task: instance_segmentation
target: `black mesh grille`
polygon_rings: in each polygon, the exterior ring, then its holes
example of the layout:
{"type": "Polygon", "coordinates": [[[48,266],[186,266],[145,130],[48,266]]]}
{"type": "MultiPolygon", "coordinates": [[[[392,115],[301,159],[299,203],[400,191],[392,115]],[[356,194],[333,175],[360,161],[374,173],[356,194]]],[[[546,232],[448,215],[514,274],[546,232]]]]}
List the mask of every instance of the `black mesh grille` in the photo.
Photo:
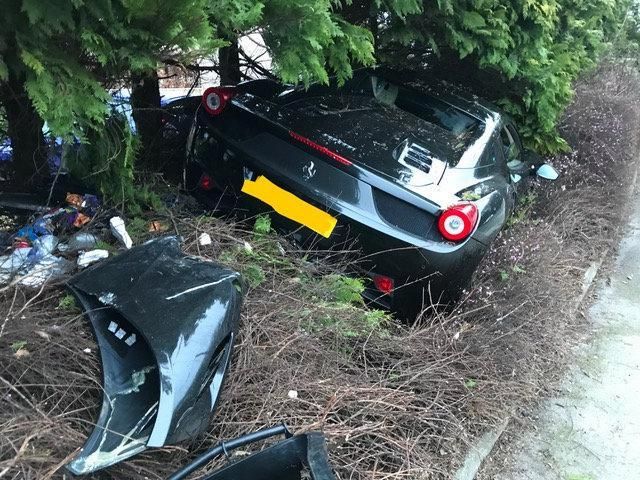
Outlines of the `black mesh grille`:
{"type": "Polygon", "coordinates": [[[380,190],[374,189],[374,198],[377,210],[381,217],[388,223],[408,233],[427,239],[438,239],[438,235],[435,227],[435,217],[427,212],[394,196],[388,194],[380,190]]]}

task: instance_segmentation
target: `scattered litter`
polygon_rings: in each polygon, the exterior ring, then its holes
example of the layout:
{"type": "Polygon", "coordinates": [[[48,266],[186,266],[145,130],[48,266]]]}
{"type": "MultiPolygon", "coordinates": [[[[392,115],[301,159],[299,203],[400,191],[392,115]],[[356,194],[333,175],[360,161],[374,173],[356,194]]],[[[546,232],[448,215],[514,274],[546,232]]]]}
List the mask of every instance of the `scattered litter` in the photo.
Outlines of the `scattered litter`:
{"type": "Polygon", "coordinates": [[[288,398],[293,399],[297,399],[298,397],[298,392],[295,390],[289,390],[288,394],[288,398]]]}
{"type": "Polygon", "coordinates": [[[56,257],[52,255],[47,255],[40,260],[31,267],[18,282],[21,286],[22,285],[34,288],[39,287],[49,280],[54,280],[63,276],[72,270],[73,264],[67,260],[62,258],[56,257]]]}
{"type": "Polygon", "coordinates": [[[75,218],[73,222],[73,226],[77,228],[79,228],[85,225],[90,222],[91,218],[86,215],[82,213],[78,213],[75,218]]]}
{"type": "Polygon", "coordinates": [[[32,243],[32,248],[28,256],[29,261],[33,263],[38,261],[52,254],[56,248],[59,243],[57,237],[49,234],[36,238],[32,243]]]}
{"type": "Polygon", "coordinates": [[[200,246],[205,246],[210,245],[212,244],[212,240],[209,234],[207,233],[203,233],[198,237],[198,242],[200,246]]]}
{"type": "Polygon", "coordinates": [[[100,205],[98,198],[94,195],[89,194],[81,195],[73,193],[67,193],[66,197],[66,201],[70,206],[75,207],[84,211],[87,216],[91,217],[95,216],[100,205]]]}
{"type": "Polygon", "coordinates": [[[108,250],[100,249],[93,250],[81,253],[78,257],[77,263],[79,267],[83,268],[100,260],[108,258],[109,254],[108,250]]]}
{"type": "Polygon", "coordinates": [[[71,205],[74,206],[78,207],[82,207],[83,199],[83,198],[80,194],[67,193],[66,198],[66,202],[71,205]]]}
{"type": "Polygon", "coordinates": [[[95,247],[98,242],[98,238],[94,235],[90,233],[82,232],[78,232],[70,237],[66,246],[66,250],[70,251],[89,250],[95,247]]]}
{"type": "Polygon", "coordinates": [[[15,249],[10,255],[0,256],[0,273],[13,274],[28,266],[28,256],[32,249],[31,247],[20,247],[15,249]]]}
{"type": "Polygon", "coordinates": [[[253,251],[253,249],[251,245],[246,241],[244,241],[243,247],[246,252],[248,253],[252,253],[253,251]]]}
{"type": "Polygon", "coordinates": [[[48,235],[52,233],[45,226],[42,222],[37,222],[32,225],[26,226],[17,231],[15,238],[31,241],[36,240],[39,236],[44,235],[48,235]]]}
{"type": "Polygon", "coordinates": [[[86,348],[82,351],[85,353],[89,354],[91,353],[91,349],[90,348],[86,348]]]}
{"type": "MultiPolygon", "coordinates": [[[[12,235],[2,237],[2,244],[12,247],[13,251],[9,254],[0,257],[0,285],[14,281],[18,284],[31,287],[40,287],[44,282],[64,276],[74,268],[74,262],[56,255],[57,251],[67,257],[69,253],[96,248],[98,241],[95,235],[84,232],[77,232],[72,235],[67,243],[61,243],[59,238],[66,238],[75,230],[89,223],[95,216],[100,206],[97,196],[68,193],[66,197],[67,206],[48,209],[42,208],[36,211],[46,211],[28,224],[21,227],[12,235]]],[[[12,195],[19,199],[26,196],[12,195]]],[[[90,263],[88,256],[84,261],[90,263]]]]}
{"type": "Polygon", "coordinates": [[[154,221],[150,222],[148,231],[152,233],[155,232],[165,232],[167,231],[169,227],[165,224],[159,221],[154,221]]]}
{"type": "Polygon", "coordinates": [[[112,234],[129,250],[132,246],[132,241],[125,227],[125,223],[123,219],[117,216],[110,219],[110,225],[112,234]]]}

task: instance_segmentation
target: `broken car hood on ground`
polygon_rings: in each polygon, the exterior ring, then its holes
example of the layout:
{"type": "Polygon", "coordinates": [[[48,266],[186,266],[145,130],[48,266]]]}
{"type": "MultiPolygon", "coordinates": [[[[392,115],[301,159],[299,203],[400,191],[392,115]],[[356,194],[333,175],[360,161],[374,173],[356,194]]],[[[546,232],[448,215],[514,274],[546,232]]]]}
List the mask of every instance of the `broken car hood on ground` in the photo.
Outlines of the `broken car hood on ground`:
{"type": "Polygon", "coordinates": [[[69,287],[79,301],[92,325],[99,347],[103,369],[103,403],[96,425],[81,451],[66,467],[74,474],[86,474],[126,459],[149,447],[157,447],[183,440],[201,432],[208,424],[210,414],[215,407],[230,359],[242,298],[242,284],[238,273],[202,259],[183,255],[177,237],[164,237],[134,248],[77,275],[69,281],[69,287]]]}

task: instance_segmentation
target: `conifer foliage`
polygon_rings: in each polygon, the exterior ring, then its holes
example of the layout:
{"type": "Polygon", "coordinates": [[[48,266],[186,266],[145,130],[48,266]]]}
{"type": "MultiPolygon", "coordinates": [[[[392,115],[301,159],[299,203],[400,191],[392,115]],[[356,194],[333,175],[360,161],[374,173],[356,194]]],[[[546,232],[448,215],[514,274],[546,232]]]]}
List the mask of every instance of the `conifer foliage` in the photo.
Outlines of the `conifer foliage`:
{"type": "Polygon", "coordinates": [[[4,108],[8,135],[13,143],[15,164],[24,177],[36,170],[44,160],[42,128],[44,121],[53,135],[84,140],[86,133],[100,127],[108,116],[108,86],[130,84],[132,79],[147,75],[164,62],[188,64],[195,59],[215,53],[228,39],[259,29],[273,60],[273,72],[286,82],[308,84],[314,81],[327,82],[331,74],[341,82],[350,77],[354,67],[381,62],[406,66],[410,57],[419,69],[447,59],[443,74],[456,70],[464,79],[485,79],[483,92],[515,117],[529,145],[545,153],[567,148],[556,129],[561,114],[572,98],[572,83],[580,73],[596,63],[599,53],[623,31],[636,30],[633,0],[382,0],[46,0],[3,0],[0,18],[0,109],[4,108]]]}

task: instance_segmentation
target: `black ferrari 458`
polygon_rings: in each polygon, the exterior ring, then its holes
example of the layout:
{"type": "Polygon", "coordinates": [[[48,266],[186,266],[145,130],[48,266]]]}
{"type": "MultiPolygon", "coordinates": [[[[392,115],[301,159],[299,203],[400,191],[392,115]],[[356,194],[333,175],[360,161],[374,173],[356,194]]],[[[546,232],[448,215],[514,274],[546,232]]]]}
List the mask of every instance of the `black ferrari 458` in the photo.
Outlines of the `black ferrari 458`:
{"type": "Polygon", "coordinates": [[[378,69],[359,70],[345,85],[314,85],[307,89],[295,88],[267,80],[248,81],[235,87],[214,87],[206,90],[189,135],[185,173],[188,186],[217,195],[217,204],[254,214],[271,210],[274,225],[302,244],[314,241],[317,248],[333,248],[354,245],[359,256],[353,273],[367,279],[366,298],[409,318],[426,305],[447,303],[456,300],[513,210],[518,195],[531,173],[553,179],[557,173],[522,145],[512,120],[478,98],[451,93],[451,88],[396,79],[391,72],[378,69]]]}

